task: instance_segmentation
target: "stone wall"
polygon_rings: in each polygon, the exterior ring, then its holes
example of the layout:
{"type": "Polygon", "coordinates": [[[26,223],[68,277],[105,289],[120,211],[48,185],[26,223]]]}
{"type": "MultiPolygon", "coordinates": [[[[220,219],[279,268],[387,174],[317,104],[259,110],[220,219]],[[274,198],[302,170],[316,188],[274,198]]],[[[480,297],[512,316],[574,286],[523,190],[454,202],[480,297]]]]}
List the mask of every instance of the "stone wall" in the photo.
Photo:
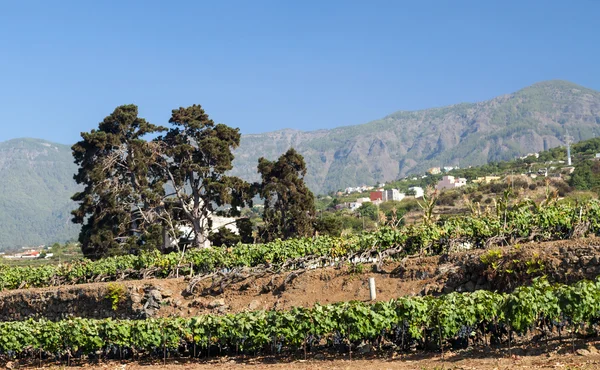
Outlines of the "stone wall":
{"type": "Polygon", "coordinates": [[[422,294],[443,294],[456,291],[461,292],[470,292],[481,289],[502,292],[511,292],[518,286],[530,284],[533,279],[544,276],[551,282],[569,284],[584,279],[594,280],[600,275],[600,246],[584,245],[559,246],[543,249],[532,247],[501,249],[492,249],[485,251],[475,251],[458,255],[448,255],[439,257],[437,266],[423,266],[423,268],[410,271],[410,276],[437,277],[437,282],[424,287],[422,294]]]}
{"type": "Polygon", "coordinates": [[[0,321],[17,321],[42,317],[52,320],[59,320],[71,317],[82,317],[99,319],[106,318],[126,318],[131,319],[152,317],[160,307],[165,295],[170,295],[167,291],[150,285],[142,287],[128,286],[118,283],[111,284],[98,284],[39,289],[21,290],[4,292],[0,298],[0,321]],[[113,309],[113,302],[109,295],[114,294],[115,289],[122,289],[122,293],[116,303],[116,309],[113,309]]]}

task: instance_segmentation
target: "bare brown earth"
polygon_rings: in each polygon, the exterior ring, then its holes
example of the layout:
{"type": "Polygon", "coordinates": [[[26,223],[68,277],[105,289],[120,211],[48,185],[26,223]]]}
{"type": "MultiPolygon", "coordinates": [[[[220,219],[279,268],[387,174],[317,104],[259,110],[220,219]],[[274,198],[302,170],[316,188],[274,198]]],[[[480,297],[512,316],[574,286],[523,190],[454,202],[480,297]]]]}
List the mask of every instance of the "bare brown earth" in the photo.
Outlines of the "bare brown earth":
{"type": "MultiPolygon", "coordinates": [[[[315,370],[319,369],[330,370],[360,369],[364,370],[395,369],[401,370],[418,369],[436,370],[440,369],[489,370],[512,369],[600,369],[599,341],[579,341],[573,349],[569,343],[555,343],[525,347],[476,350],[466,350],[454,352],[446,352],[443,357],[439,352],[422,352],[414,354],[380,353],[357,356],[351,359],[348,355],[309,354],[305,360],[303,356],[289,357],[226,357],[208,360],[173,359],[135,362],[129,361],[114,361],[95,363],[71,363],[69,368],[86,369],[116,369],[149,370],[160,369],[183,370],[187,369],[212,370],[233,370],[250,369],[261,370],[306,369],[315,370]]],[[[9,368],[26,367],[40,367],[34,360],[7,363],[9,368]]],[[[66,363],[43,363],[41,367],[52,369],[65,368],[66,363]]]]}
{"type": "MultiPolygon", "coordinates": [[[[222,313],[261,309],[286,309],[295,306],[309,306],[343,301],[368,299],[368,277],[376,277],[378,300],[387,300],[405,295],[434,294],[483,288],[506,291],[527,283],[536,276],[545,275],[551,280],[568,283],[584,278],[594,278],[600,274],[600,237],[566,241],[525,244],[488,250],[473,250],[443,256],[413,257],[384,264],[383,271],[373,272],[368,264],[361,268],[347,266],[310,270],[300,274],[283,286],[290,272],[253,277],[225,287],[221,293],[211,289],[212,280],[202,282],[196,294],[187,296],[184,292],[189,283],[187,279],[158,279],[118,282],[125,287],[128,295],[116,312],[110,308],[110,303],[105,297],[109,283],[102,283],[0,292],[0,314],[16,309],[15,302],[29,300],[32,308],[49,303],[56,304],[55,311],[60,314],[95,317],[130,317],[132,297],[154,288],[162,293],[162,305],[156,316],[180,315],[189,316],[207,313],[222,313]],[[502,256],[495,260],[495,268],[482,262],[482,257],[491,256],[491,251],[502,256]],[[55,302],[68,302],[66,307],[55,302]],[[54,301],[44,301],[50,295],[54,301]]],[[[209,360],[167,359],[166,364],[161,361],[80,363],[81,368],[128,369],[257,369],[357,369],[595,369],[600,368],[600,342],[578,340],[573,348],[569,342],[562,343],[557,340],[549,343],[531,342],[522,347],[476,349],[445,353],[443,360],[439,352],[422,352],[411,354],[379,352],[355,356],[351,361],[347,354],[309,353],[306,361],[300,353],[278,358],[268,357],[224,358],[209,360]]],[[[35,367],[40,365],[22,360],[8,365],[13,368],[21,366],[35,367]]],[[[44,367],[63,367],[63,363],[46,363],[44,367]]],[[[45,315],[53,309],[46,305],[45,315]]]]}
{"type": "MultiPolygon", "coordinates": [[[[490,254],[490,250],[476,250],[441,256],[413,257],[386,263],[380,272],[371,271],[371,265],[364,265],[361,273],[355,267],[327,268],[306,271],[284,286],[282,284],[290,273],[253,278],[228,286],[219,295],[209,289],[212,282],[206,280],[200,290],[205,289],[205,294],[198,294],[191,298],[193,308],[187,313],[192,314],[210,312],[216,298],[223,299],[227,312],[237,312],[249,309],[285,309],[297,306],[311,307],[316,303],[323,304],[352,300],[369,300],[368,277],[376,277],[377,300],[388,300],[406,295],[439,294],[454,291],[472,291],[478,289],[509,291],[520,285],[527,284],[534,278],[543,275],[556,282],[570,283],[583,279],[593,279],[600,274],[600,237],[567,241],[531,243],[492,250],[503,256],[495,261],[495,268],[482,262],[482,257],[490,254]]],[[[172,299],[185,302],[185,298],[177,296],[172,299]]]]}
{"type": "Polygon", "coordinates": [[[383,265],[382,271],[374,272],[371,265],[332,267],[305,271],[290,277],[290,272],[251,277],[223,288],[221,293],[219,285],[211,290],[212,281],[208,279],[198,284],[195,295],[186,295],[185,290],[189,283],[187,279],[157,279],[119,282],[125,289],[126,293],[116,312],[112,310],[107,294],[110,283],[97,283],[58,287],[6,291],[0,292],[0,321],[17,320],[29,317],[43,316],[53,319],[67,316],[137,318],[135,306],[142,306],[150,288],[161,292],[161,307],[153,316],[191,316],[207,313],[222,313],[264,309],[286,309],[296,306],[310,307],[317,303],[322,304],[353,300],[365,300],[369,299],[368,278],[375,277],[377,288],[377,300],[386,300],[408,295],[447,293],[451,291],[472,291],[478,289],[509,291],[520,285],[527,284],[536,276],[545,275],[552,281],[570,283],[584,278],[593,279],[600,274],[600,237],[565,241],[526,244],[489,250],[475,250],[440,256],[406,258],[401,261],[391,261],[383,265]],[[494,260],[494,266],[482,262],[482,257],[489,256],[492,252],[501,254],[501,258],[494,260]]]}

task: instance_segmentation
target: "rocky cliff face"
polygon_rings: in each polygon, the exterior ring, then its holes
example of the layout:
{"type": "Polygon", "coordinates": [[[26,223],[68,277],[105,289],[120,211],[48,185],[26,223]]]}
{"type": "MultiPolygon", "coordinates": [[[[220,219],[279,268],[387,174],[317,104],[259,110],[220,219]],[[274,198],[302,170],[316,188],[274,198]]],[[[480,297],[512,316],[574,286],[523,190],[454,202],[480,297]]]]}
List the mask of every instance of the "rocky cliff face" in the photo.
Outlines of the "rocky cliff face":
{"type": "Polygon", "coordinates": [[[398,112],[367,124],[310,132],[287,130],[243,136],[240,148],[236,151],[235,174],[250,180],[257,180],[256,169],[257,160],[261,155],[273,160],[292,146],[304,155],[308,165],[307,181],[314,192],[322,193],[350,186],[393,180],[411,173],[421,172],[430,167],[447,165],[456,166],[478,165],[493,161],[510,159],[529,152],[536,152],[560,145],[567,129],[576,141],[600,135],[600,93],[568,82],[560,81],[550,81],[536,84],[512,94],[502,96],[480,103],[462,104],[413,112],[398,112]]]}

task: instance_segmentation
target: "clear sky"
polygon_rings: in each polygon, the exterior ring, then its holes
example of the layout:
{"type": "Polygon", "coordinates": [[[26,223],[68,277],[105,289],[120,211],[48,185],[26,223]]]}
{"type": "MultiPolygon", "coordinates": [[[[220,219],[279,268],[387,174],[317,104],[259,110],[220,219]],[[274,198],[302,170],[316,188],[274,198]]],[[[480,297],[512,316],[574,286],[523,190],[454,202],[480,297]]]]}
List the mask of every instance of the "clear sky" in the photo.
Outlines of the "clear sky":
{"type": "Polygon", "coordinates": [[[600,91],[600,0],[475,0],[471,1],[377,0],[272,0],[156,1],[146,0],[58,1],[0,0],[0,141],[18,137],[36,137],[67,144],[77,141],[80,132],[92,129],[119,104],[137,103],[142,116],[155,123],[166,124],[172,108],[200,103],[215,121],[241,128],[242,133],[256,133],[285,128],[312,130],[368,122],[399,110],[411,110],[489,99],[543,80],[565,79],[600,91]]]}

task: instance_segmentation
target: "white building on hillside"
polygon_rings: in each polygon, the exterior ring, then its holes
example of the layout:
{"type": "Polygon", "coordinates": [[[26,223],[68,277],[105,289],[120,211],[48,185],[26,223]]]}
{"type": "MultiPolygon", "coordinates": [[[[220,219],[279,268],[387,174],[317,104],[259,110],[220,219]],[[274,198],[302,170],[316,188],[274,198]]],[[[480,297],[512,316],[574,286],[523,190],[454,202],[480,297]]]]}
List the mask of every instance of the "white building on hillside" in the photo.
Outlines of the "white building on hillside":
{"type": "Polygon", "coordinates": [[[404,193],[400,193],[398,189],[390,189],[386,190],[382,190],[382,201],[400,201],[405,198],[405,194],[404,193]]]}
{"type": "MultiPolygon", "coordinates": [[[[188,242],[194,240],[195,234],[192,227],[187,225],[180,225],[176,228],[182,235],[180,239],[174,239],[164,228],[163,233],[163,248],[172,248],[177,246],[181,241],[188,242]]],[[[239,231],[236,222],[236,218],[217,216],[213,214],[210,218],[212,222],[212,228],[206,233],[214,232],[216,233],[220,228],[224,227],[233,233],[239,235],[239,231]]]]}
{"type": "Polygon", "coordinates": [[[466,185],[467,180],[464,178],[456,178],[453,176],[443,176],[442,180],[440,180],[436,186],[436,190],[440,191],[442,190],[456,188],[461,187],[466,185]]]}
{"type": "Polygon", "coordinates": [[[416,186],[412,187],[408,187],[410,188],[408,190],[412,191],[415,193],[414,197],[417,198],[422,198],[424,195],[424,189],[421,187],[416,186]]]}

